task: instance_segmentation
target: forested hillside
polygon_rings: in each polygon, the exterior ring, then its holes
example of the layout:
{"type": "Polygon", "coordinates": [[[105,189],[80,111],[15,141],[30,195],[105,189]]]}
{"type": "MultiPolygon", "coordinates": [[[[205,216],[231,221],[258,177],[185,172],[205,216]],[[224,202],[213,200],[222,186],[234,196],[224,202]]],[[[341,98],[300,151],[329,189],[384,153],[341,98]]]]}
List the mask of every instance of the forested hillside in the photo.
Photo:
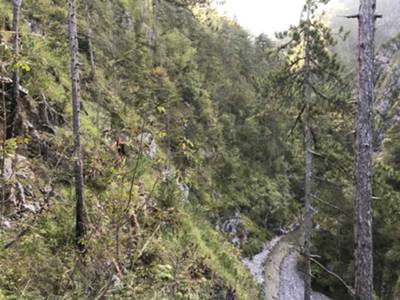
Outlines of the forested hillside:
{"type": "MultiPolygon", "coordinates": [[[[305,111],[310,119],[309,136],[313,145],[312,208],[314,225],[311,237],[311,255],[319,264],[312,264],[313,288],[334,299],[353,299],[353,191],[354,124],[356,95],[356,66],[344,65],[333,51],[336,34],[316,17],[309,29],[304,22],[278,35],[278,42],[264,35],[253,37],[236,22],[220,16],[205,1],[185,0],[107,0],[75,1],[79,49],[80,123],[85,232],[81,240],[76,236],[75,177],[77,156],[73,124],[75,113],[71,104],[71,64],[69,20],[66,0],[22,0],[19,27],[19,53],[15,55],[15,1],[0,0],[0,54],[1,150],[0,299],[269,299],[261,285],[257,284],[241,260],[261,252],[265,243],[301,224],[306,200],[304,196],[304,143],[305,111]],[[306,78],[302,53],[304,27],[308,32],[310,59],[306,78]],[[303,101],[305,84],[310,86],[308,107],[303,101]]],[[[400,186],[399,37],[395,36],[376,50],[376,94],[374,118],[374,285],[377,299],[398,299],[400,295],[400,186]]]]}

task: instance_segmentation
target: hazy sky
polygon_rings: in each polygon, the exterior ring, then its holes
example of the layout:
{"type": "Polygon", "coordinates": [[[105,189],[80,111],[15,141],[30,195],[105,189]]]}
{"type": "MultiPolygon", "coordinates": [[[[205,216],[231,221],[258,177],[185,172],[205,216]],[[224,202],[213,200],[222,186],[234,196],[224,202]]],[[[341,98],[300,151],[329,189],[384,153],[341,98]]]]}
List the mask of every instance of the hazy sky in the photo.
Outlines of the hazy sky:
{"type": "MultiPolygon", "coordinates": [[[[250,31],[253,35],[257,35],[263,32],[267,33],[270,37],[274,37],[274,33],[277,31],[282,31],[288,28],[290,24],[294,24],[298,23],[303,5],[305,1],[303,0],[225,0],[226,4],[217,8],[219,12],[232,18],[236,18],[241,25],[250,31]]],[[[331,10],[341,6],[340,0],[332,0],[328,8],[331,10]]]]}

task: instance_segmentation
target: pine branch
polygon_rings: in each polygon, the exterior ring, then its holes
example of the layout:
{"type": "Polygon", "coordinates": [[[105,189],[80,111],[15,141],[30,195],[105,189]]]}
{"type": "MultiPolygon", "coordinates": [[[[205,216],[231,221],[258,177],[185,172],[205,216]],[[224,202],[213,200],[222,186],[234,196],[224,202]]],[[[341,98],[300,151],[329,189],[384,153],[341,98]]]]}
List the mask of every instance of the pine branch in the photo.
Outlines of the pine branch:
{"type": "Polygon", "coordinates": [[[322,98],[329,101],[332,100],[334,99],[332,98],[331,98],[322,93],[318,88],[313,85],[314,84],[309,83],[310,86],[314,93],[321,97],[322,98]]]}
{"type": "Polygon", "coordinates": [[[339,207],[334,205],[329,202],[325,201],[318,197],[314,195],[313,194],[313,198],[319,202],[327,205],[328,206],[337,210],[348,216],[351,216],[351,214],[350,214],[346,211],[339,207]]]}
{"type": "Polygon", "coordinates": [[[304,104],[296,119],[294,124],[289,132],[288,136],[286,137],[289,138],[291,136],[295,129],[303,114],[305,109],[305,105],[304,104]]]}
{"type": "Polygon", "coordinates": [[[352,19],[358,19],[359,18],[359,14],[357,14],[355,15],[342,16],[345,18],[352,19]]]}
{"type": "MultiPolygon", "coordinates": [[[[356,19],[354,18],[358,19],[360,17],[359,14],[354,15],[342,16],[342,17],[350,19],[356,19]]],[[[383,18],[383,15],[381,14],[376,14],[375,17],[375,19],[383,18]]]]}

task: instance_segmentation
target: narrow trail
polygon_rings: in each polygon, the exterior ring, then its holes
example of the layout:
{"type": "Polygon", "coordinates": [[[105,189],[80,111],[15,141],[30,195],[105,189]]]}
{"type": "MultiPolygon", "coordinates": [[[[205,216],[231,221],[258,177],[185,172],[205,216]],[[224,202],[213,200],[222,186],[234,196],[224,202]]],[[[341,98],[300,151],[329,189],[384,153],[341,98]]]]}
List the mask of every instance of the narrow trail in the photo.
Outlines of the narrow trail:
{"type": "MultiPolygon", "coordinates": [[[[281,267],[280,276],[280,280],[279,297],[276,299],[287,300],[304,300],[304,281],[297,269],[298,253],[296,252],[291,252],[283,261],[281,267]]],[[[320,293],[312,292],[312,300],[330,300],[329,298],[320,293]]]]}
{"type": "Polygon", "coordinates": [[[295,247],[299,237],[298,231],[293,231],[282,237],[272,250],[265,263],[265,267],[264,271],[265,277],[265,288],[266,300],[275,300],[286,299],[281,297],[280,289],[281,285],[281,266],[286,258],[289,254],[295,252],[295,247]]]}
{"type": "MultiPolygon", "coordinates": [[[[247,259],[243,260],[244,264],[248,267],[258,283],[264,285],[266,300],[303,300],[304,286],[304,281],[297,269],[297,263],[299,256],[297,251],[302,239],[300,229],[289,232],[289,233],[283,236],[274,239],[265,245],[262,252],[258,254],[251,259],[247,259]]],[[[329,300],[331,299],[317,292],[312,292],[312,300],[329,300]]]]}

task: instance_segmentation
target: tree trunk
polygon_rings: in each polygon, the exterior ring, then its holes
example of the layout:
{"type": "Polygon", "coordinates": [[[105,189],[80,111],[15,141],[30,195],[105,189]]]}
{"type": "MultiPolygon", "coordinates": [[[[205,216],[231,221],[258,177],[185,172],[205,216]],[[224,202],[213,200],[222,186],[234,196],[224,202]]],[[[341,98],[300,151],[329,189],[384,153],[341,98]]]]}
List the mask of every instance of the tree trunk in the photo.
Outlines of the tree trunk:
{"type": "Polygon", "coordinates": [[[92,29],[91,20],[90,9],[87,3],[87,1],[85,5],[86,13],[87,33],[88,45],[89,59],[91,67],[92,78],[94,79],[95,78],[96,68],[94,53],[92,39],[93,32],[92,29]]]}
{"type": "Polygon", "coordinates": [[[312,218],[313,211],[312,206],[312,183],[313,147],[313,143],[311,127],[311,113],[310,109],[311,103],[311,91],[310,84],[311,78],[310,68],[309,37],[310,13],[310,7],[307,3],[307,26],[305,30],[305,63],[304,67],[306,72],[304,86],[304,93],[305,133],[304,131],[305,139],[305,153],[306,157],[305,168],[305,202],[304,225],[304,250],[305,272],[304,300],[311,300],[311,263],[310,250],[311,244],[312,218]]]}
{"type": "Polygon", "coordinates": [[[80,102],[79,79],[79,72],[78,49],[77,28],[75,6],[74,0],[68,0],[69,36],[71,59],[71,70],[72,92],[73,120],[73,129],[75,149],[74,148],[75,170],[76,192],[76,231],[77,243],[79,250],[84,251],[85,247],[82,240],[86,232],[86,227],[83,190],[83,170],[81,154],[80,131],[80,102]]]}
{"type": "Polygon", "coordinates": [[[12,34],[13,60],[13,68],[12,81],[13,79],[12,92],[11,97],[7,104],[7,117],[6,122],[7,126],[6,133],[6,139],[14,138],[14,126],[20,94],[19,93],[20,80],[19,73],[19,69],[17,65],[19,56],[19,31],[20,15],[20,11],[22,0],[13,0],[13,11],[12,34]]]}
{"type": "Polygon", "coordinates": [[[313,144],[311,128],[311,123],[310,100],[311,96],[310,87],[306,85],[304,94],[305,98],[305,144],[306,152],[305,175],[305,203],[304,226],[304,249],[305,271],[305,279],[304,300],[310,300],[311,294],[311,255],[310,251],[311,243],[312,221],[313,212],[312,203],[312,176],[313,156],[312,152],[313,144]]]}
{"type": "MultiPolygon", "coordinates": [[[[88,42],[88,48],[89,60],[91,68],[91,78],[94,85],[96,85],[97,81],[96,72],[96,64],[93,43],[92,17],[90,12],[91,10],[91,6],[89,6],[87,2],[85,2],[86,18],[86,25],[87,23],[86,31],[88,42]]],[[[99,126],[100,118],[100,111],[101,110],[97,109],[96,114],[96,120],[95,122],[96,126],[99,126]]],[[[100,93],[101,93],[98,88],[95,91],[95,100],[99,105],[100,93]]]]}
{"type": "Polygon", "coordinates": [[[373,263],[372,222],[372,117],[372,107],[374,82],[374,50],[375,12],[376,0],[361,0],[359,14],[359,78],[356,129],[356,146],[355,173],[356,187],[354,209],[355,207],[354,221],[355,253],[355,280],[356,294],[355,298],[358,300],[371,300],[373,293],[373,263]]]}
{"type": "MultiPolygon", "coordinates": [[[[2,185],[1,192],[0,214],[0,222],[2,222],[2,219],[4,215],[6,198],[6,181],[5,166],[6,154],[6,150],[4,145],[6,145],[6,137],[7,125],[5,121],[3,121],[7,119],[6,105],[6,101],[5,92],[6,92],[4,83],[5,82],[1,81],[2,97],[3,122],[3,128],[2,145],[1,172],[1,187],[2,185]]],[[[2,53],[2,60],[4,57],[4,53],[2,53]]],[[[1,72],[3,73],[3,68],[1,68],[1,72]]]]}

